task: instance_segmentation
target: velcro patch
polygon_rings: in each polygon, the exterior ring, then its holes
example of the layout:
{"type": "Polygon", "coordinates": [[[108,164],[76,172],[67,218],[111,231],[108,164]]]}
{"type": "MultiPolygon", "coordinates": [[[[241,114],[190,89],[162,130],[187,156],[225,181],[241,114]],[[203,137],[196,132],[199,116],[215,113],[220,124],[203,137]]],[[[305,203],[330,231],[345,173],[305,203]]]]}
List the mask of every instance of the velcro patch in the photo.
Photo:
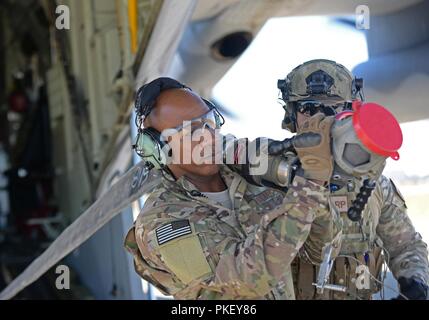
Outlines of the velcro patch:
{"type": "Polygon", "coordinates": [[[347,196],[332,196],[331,198],[334,205],[338,210],[340,212],[347,212],[348,210],[348,205],[347,196]]]}
{"type": "Polygon", "coordinates": [[[259,204],[261,204],[265,202],[269,199],[269,193],[267,192],[262,192],[252,198],[259,204]]]}
{"type": "Polygon", "coordinates": [[[156,235],[158,244],[161,245],[179,237],[181,237],[192,233],[190,224],[188,220],[180,220],[178,221],[174,221],[170,223],[164,225],[156,229],[156,235]]]}

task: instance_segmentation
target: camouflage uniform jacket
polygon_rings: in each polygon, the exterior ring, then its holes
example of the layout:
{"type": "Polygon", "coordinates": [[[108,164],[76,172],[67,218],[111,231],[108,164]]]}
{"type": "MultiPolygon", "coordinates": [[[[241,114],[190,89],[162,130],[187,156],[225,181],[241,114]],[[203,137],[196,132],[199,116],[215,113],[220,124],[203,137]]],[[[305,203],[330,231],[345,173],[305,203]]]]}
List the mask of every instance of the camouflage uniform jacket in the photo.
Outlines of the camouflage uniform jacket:
{"type": "Polygon", "coordinates": [[[187,180],[183,177],[174,182],[164,179],[158,188],[153,191],[146,201],[144,207],[126,237],[125,246],[133,255],[136,272],[167,295],[172,295],[177,299],[295,299],[290,264],[301,247],[306,243],[312,252],[320,253],[322,245],[334,238],[338,239],[340,234],[339,215],[328,208],[328,190],[297,175],[287,192],[276,189],[256,186],[251,184],[225,166],[221,166],[220,173],[228,189],[234,208],[230,210],[205,197],[187,180]],[[317,227],[311,228],[313,222],[317,227]]]}
{"type": "Polygon", "coordinates": [[[347,216],[347,211],[363,183],[355,180],[355,186],[350,188],[345,187],[331,193],[330,197],[333,205],[335,205],[340,213],[343,220],[341,250],[332,270],[330,282],[336,284],[348,286],[348,294],[340,293],[332,291],[328,291],[322,296],[316,294],[310,282],[315,281],[305,274],[313,274],[318,271],[316,267],[309,269],[301,260],[306,260],[303,255],[299,255],[293,264],[293,273],[297,291],[297,299],[353,299],[357,296],[361,299],[370,299],[372,294],[380,290],[380,284],[370,277],[370,288],[356,287],[356,281],[359,277],[356,271],[357,265],[366,265],[371,273],[380,279],[380,272],[383,261],[386,261],[395,278],[403,277],[407,278],[415,277],[427,283],[429,278],[427,245],[423,241],[420,235],[414,228],[407,214],[407,208],[403,197],[392,181],[382,175],[378,180],[376,188],[369,199],[368,203],[363,212],[361,223],[351,221],[347,216]],[[297,263],[301,265],[295,269],[297,263]],[[384,256],[380,255],[383,250],[384,256]]]}

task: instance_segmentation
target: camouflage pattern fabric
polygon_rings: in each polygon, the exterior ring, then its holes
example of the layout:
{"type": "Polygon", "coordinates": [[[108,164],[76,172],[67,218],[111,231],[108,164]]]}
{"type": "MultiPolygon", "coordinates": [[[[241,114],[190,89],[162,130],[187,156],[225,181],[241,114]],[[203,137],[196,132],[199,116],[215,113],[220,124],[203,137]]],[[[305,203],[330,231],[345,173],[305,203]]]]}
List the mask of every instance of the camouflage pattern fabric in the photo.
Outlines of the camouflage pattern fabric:
{"type": "Polygon", "coordinates": [[[133,227],[129,231],[125,241],[125,247],[133,255],[136,272],[166,295],[172,295],[177,299],[295,299],[290,265],[300,248],[305,246],[308,251],[313,253],[312,259],[320,260],[320,253],[327,242],[340,238],[341,220],[337,211],[329,209],[329,193],[327,189],[297,175],[287,192],[276,189],[252,185],[226,166],[221,166],[221,175],[229,189],[229,193],[234,206],[233,210],[224,207],[201,195],[192,184],[183,177],[174,183],[164,179],[162,183],[148,198],[133,227]]]}
{"type": "Polygon", "coordinates": [[[317,265],[312,263],[301,253],[293,263],[293,272],[296,288],[297,299],[368,299],[381,288],[379,284],[370,276],[370,289],[357,288],[355,284],[358,275],[355,270],[359,264],[367,266],[372,275],[380,279],[381,265],[386,261],[395,278],[404,277],[408,278],[415,277],[420,279],[425,283],[429,281],[428,258],[427,245],[423,242],[420,234],[416,232],[407,214],[407,208],[403,197],[392,181],[384,176],[380,176],[377,186],[370,198],[363,214],[362,224],[350,220],[347,216],[347,209],[355,198],[361,184],[357,180],[353,190],[348,191],[345,187],[332,193],[330,197],[333,203],[337,205],[343,220],[342,243],[339,255],[335,262],[331,277],[331,283],[348,286],[348,293],[341,293],[327,290],[325,295],[317,295],[313,287],[309,286],[307,282],[315,280],[305,280],[308,275],[317,272],[317,265]]]}

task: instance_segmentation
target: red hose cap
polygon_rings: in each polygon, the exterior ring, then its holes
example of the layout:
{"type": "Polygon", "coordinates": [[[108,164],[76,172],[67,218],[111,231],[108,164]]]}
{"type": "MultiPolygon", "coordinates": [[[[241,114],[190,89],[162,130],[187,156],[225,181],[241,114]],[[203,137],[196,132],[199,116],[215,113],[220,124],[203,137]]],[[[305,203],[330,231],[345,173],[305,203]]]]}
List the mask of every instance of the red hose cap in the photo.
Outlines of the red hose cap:
{"type": "Polygon", "coordinates": [[[382,156],[390,157],[395,160],[399,160],[399,155],[398,151],[402,144],[403,140],[402,131],[396,118],[384,107],[375,103],[363,103],[360,101],[353,101],[352,107],[354,111],[353,116],[353,125],[356,133],[361,142],[371,151],[382,156]]]}

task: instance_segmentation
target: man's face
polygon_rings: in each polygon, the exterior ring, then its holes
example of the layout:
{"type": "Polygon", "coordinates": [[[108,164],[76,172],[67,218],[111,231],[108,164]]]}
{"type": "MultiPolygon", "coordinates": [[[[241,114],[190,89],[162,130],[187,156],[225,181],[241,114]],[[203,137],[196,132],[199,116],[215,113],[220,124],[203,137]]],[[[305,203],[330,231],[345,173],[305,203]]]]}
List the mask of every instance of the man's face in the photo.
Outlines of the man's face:
{"type": "Polygon", "coordinates": [[[195,175],[208,176],[215,174],[219,171],[219,165],[215,164],[214,153],[215,146],[213,125],[210,119],[200,119],[210,113],[210,110],[200,97],[188,90],[184,89],[170,89],[162,92],[156,101],[156,106],[146,119],[144,123],[145,127],[151,126],[160,132],[166,134],[168,138],[168,143],[172,150],[172,164],[167,165],[177,177],[187,173],[195,175]]]}
{"type": "Polygon", "coordinates": [[[310,118],[310,115],[299,112],[297,112],[297,130],[299,130],[299,129],[306,120],[310,118]]]}
{"type": "Polygon", "coordinates": [[[345,101],[338,99],[334,99],[336,100],[320,100],[321,103],[324,103],[324,110],[318,108],[318,107],[314,108],[308,107],[298,107],[297,114],[297,128],[299,131],[299,129],[305,121],[315,114],[322,112],[327,116],[334,115],[339,112],[341,112],[345,101]]]}

